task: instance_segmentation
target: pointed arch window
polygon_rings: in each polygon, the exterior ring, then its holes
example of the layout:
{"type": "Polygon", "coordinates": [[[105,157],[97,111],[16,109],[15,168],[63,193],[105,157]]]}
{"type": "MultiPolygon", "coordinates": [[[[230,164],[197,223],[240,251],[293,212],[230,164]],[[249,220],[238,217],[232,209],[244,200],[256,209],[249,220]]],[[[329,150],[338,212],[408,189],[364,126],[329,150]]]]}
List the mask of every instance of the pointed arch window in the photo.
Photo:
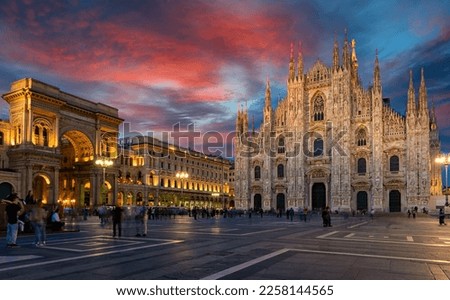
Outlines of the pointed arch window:
{"type": "Polygon", "coordinates": [[[284,178],[284,166],[283,164],[279,164],[277,167],[277,177],[280,178],[284,178]]]}
{"type": "Polygon", "coordinates": [[[261,167],[259,166],[255,166],[254,171],[254,176],[255,180],[260,180],[261,176],[261,167]]]}
{"type": "Polygon", "coordinates": [[[324,120],[324,101],[322,97],[322,96],[318,95],[314,100],[313,105],[313,120],[316,121],[320,121],[324,120]]]}
{"type": "Polygon", "coordinates": [[[362,175],[366,174],[366,159],[364,158],[359,158],[358,161],[357,166],[357,170],[358,174],[362,175]]]}
{"type": "Polygon", "coordinates": [[[390,171],[393,172],[398,172],[399,170],[399,157],[396,155],[392,155],[394,156],[391,156],[389,161],[390,165],[390,171]]]}
{"type": "Polygon", "coordinates": [[[324,143],[323,145],[323,140],[324,139],[318,138],[314,140],[314,143],[313,148],[314,146],[313,153],[314,157],[317,157],[323,155],[324,143]]]}
{"type": "Polygon", "coordinates": [[[278,153],[280,154],[285,153],[285,141],[283,137],[280,137],[278,141],[278,153]]]}
{"type": "Polygon", "coordinates": [[[366,141],[367,138],[366,131],[364,128],[360,128],[362,129],[359,129],[356,135],[356,142],[357,146],[366,146],[367,142],[366,141]]]}
{"type": "Polygon", "coordinates": [[[3,145],[4,143],[4,134],[1,130],[0,132],[0,145],[3,145]]]}

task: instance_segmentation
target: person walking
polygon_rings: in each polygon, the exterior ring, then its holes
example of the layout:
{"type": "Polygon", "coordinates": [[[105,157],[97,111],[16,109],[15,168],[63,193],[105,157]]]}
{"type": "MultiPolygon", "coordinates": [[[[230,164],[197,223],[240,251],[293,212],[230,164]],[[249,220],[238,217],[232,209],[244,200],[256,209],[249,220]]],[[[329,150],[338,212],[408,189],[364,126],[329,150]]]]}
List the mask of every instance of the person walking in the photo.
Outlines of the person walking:
{"type": "Polygon", "coordinates": [[[136,229],[136,235],[137,237],[144,236],[144,238],[147,234],[148,213],[147,208],[144,202],[143,202],[141,207],[137,207],[136,216],[135,215],[136,229]]]}
{"type": "Polygon", "coordinates": [[[35,233],[35,239],[34,244],[36,247],[40,247],[45,246],[46,242],[46,238],[45,229],[46,225],[45,222],[47,217],[47,213],[43,207],[42,200],[38,199],[35,204],[31,211],[30,218],[31,223],[35,233]]]}
{"type": "Polygon", "coordinates": [[[7,247],[18,247],[17,242],[18,227],[18,223],[19,217],[25,210],[24,206],[22,202],[16,193],[10,195],[7,199],[1,200],[7,204],[5,209],[7,217],[7,235],[6,237],[7,247]]]}
{"type": "Polygon", "coordinates": [[[115,238],[117,232],[119,239],[121,236],[122,227],[121,226],[122,216],[123,208],[118,205],[116,205],[113,210],[112,212],[113,226],[113,237],[115,238]]]}

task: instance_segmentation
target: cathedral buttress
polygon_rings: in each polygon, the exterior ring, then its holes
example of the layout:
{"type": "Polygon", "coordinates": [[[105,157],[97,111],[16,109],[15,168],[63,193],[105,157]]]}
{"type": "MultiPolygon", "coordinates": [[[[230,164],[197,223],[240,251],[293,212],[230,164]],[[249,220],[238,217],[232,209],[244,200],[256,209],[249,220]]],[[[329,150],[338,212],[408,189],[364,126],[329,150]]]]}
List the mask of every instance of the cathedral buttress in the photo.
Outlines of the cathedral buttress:
{"type": "Polygon", "coordinates": [[[427,196],[430,192],[430,183],[431,176],[430,172],[431,166],[430,167],[431,161],[423,158],[426,157],[430,157],[430,125],[427,98],[427,94],[424,76],[424,71],[422,67],[421,72],[421,81],[419,89],[419,96],[417,120],[417,139],[419,148],[419,152],[417,156],[418,162],[418,194],[419,198],[416,204],[420,205],[427,201],[427,196]]]}
{"type": "Polygon", "coordinates": [[[374,84],[372,90],[372,118],[373,122],[372,133],[372,162],[373,166],[372,187],[371,186],[372,192],[371,206],[375,209],[382,209],[383,201],[383,176],[384,172],[383,167],[383,129],[383,118],[382,95],[382,90],[380,69],[378,59],[378,54],[376,51],[373,80],[374,84]]]}
{"type": "Polygon", "coordinates": [[[438,158],[441,152],[439,135],[437,123],[435,113],[434,103],[433,102],[430,114],[430,148],[431,178],[431,182],[430,191],[431,195],[442,195],[442,186],[441,165],[436,162],[436,158],[438,158]]]}

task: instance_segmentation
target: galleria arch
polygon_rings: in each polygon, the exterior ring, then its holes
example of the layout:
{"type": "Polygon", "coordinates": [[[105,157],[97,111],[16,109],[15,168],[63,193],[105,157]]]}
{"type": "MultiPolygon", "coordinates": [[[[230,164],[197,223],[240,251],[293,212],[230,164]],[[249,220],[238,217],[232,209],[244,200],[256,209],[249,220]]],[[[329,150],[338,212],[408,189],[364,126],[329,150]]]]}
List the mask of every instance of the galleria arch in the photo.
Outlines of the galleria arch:
{"type": "Polygon", "coordinates": [[[15,192],[24,197],[31,190],[35,196],[50,204],[60,202],[77,206],[92,205],[97,205],[107,200],[111,203],[115,203],[116,188],[116,169],[105,170],[100,166],[96,165],[95,161],[100,158],[113,158],[117,156],[117,146],[118,129],[123,120],[119,118],[117,109],[101,103],[95,103],[64,92],[58,88],[30,78],[26,78],[12,83],[10,91],[1,97],[10,105],[10,116],[9,133],[5,138],[6,142],[11,145],[8,154],[10,168],[16,170],[20,177],[8,179],[10,184],[17,187],[15,192]]]}

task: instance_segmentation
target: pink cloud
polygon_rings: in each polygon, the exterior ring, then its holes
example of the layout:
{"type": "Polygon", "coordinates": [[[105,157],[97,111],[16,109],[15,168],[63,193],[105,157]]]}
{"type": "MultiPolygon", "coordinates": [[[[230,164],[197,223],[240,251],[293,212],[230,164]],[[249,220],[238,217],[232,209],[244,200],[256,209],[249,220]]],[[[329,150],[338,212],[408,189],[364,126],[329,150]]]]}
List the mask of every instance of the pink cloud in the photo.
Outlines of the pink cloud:
{"type": "Polygon", "coordinates": [[[123,26],[129,17],[118,17],[111,21],[104,20],[92,21],[98,18],[99,12],[94,10],[87,13],[73,15],[69,17],[50,17],[45,23],[50,27],[45,27],[36,22],[36,17],[33,11],[29,11],[26,22],[34,31],[28,34],[26,39],[14,37],[15,32],[11,31],[10,39],[14,42],[8,44],[4,50],[12,60],[25,64],[31,64],[50,69],[64,77],[80,81],[139,82],[157,85],[169,81],[186,90],[196,89],[185,97],[186,101],[225,100],[229,96],[227,91],[219,87],[221,80],[217,75],[221,67],[237,60],[246,65],[250,72],[262,60],[272,59],[279,64],[287,64],[289,47],[289,42],[277,33],[288,29],[288,22],[280,18],[276,18],[268,11],[255,11],[250,15],[238,14],[228,8],[218,9],[204,3],[194,8],[186,7],[183,18],[178,25],[185,25],[178,32],[186,35],[186,39],[180,39],[175,35],[166,35],[145,26],[123,26]],[[59,32],[61,27],[67,29],[64,34],[56,33],[52,37],[53,32],[59,32]],[[41,38],[47,34],[48,38],[41,38]]]}

